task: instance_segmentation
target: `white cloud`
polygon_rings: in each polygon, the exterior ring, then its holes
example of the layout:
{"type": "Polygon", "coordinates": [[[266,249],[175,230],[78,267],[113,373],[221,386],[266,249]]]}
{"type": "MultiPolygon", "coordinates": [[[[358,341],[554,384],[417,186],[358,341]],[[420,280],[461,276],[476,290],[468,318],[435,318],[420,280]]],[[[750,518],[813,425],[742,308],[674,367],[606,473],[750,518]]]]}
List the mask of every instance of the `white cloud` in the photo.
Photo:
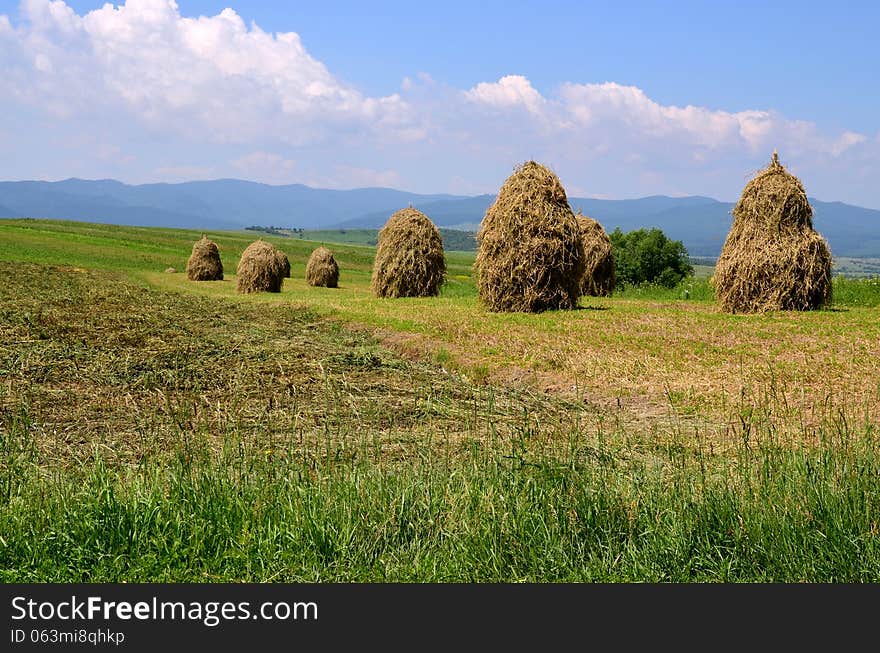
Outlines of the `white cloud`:
{"type": "Polygon", "coordinates": [[[493,83],[482,82],[463,94],[470,101],[498,108],[505,108],[521,106],[533,113],[537,114],[541,112],[546,102],[537,90],[533,88],[529,80],[521,75],[508,75],[493,83]]]}
{"type": "Polygon", "coordinates": [[[567,122],[574,130],[603,126],[616,126],[642,138],[661,139],[674,139],[683,144],[715,148],[732,145],[748,146],[751,150],[758,148],[773,126],[773,116],[767,111],[747,111],[733,113],[694,106],[679,107],[662,105],[651,99],[640,88],[608,82],[601,84],[564,84],[559,92],[561,113],[569,117],[567,122]]]}
{"type": "Polygon", "coordinates": [[[0,79],[29,104],[45,107],[59,118],[84,112],[123,109],[151,128],[176,131],[190,137],[232,143],[243,143],[276,139],[295,144],[315,142],[339,132],[390,133],[400,129],[411,135],[410,109],[400,96],[368,97],[335,78],[324,65],[309,54],[296,33],[267,34],[255,24],[248,27],[233,9],[225,9],[215,17],[182,17],[174,0],[130,0],[119,7],[108,4],[81,17],[61,1],[27,0],[22,5],[23,23],[14,30],[6,17],[0,24],[0,38],[15,55],[8,57],[9,69],[0,79]]]}
{"type": "Polygon", "coordinates": [[[861,134],[849,131],[845,131],[832,145],[830,151],[836,157],[838,156],[848,149],[854,146],[862,143],[866,141],[867,137],[861,134]]]}

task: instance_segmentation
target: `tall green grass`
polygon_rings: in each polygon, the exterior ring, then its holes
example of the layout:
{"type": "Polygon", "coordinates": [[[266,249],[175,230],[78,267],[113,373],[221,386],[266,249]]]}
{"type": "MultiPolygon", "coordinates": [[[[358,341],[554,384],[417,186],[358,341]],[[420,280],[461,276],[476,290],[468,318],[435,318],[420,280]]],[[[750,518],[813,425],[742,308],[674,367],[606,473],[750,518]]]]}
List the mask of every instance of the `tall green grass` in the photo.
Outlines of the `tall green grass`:
{"type": "Polygon", "coordinates": [[[628,299],[657,300],[661,301],[678,300],[710,302],[714,300],[714,293],[706,278],[698,278],[691,276],[684,279],[673,288],[669,288],[654,284],[622,284],[614,290],[613,296],[628,299]]]}
{"type": "Polygon", "coordinates": [[[833,304],[840,306],[880,307],[880,276],[856,279],[842,276],[836,276],[833,281],[833,304]]]}
{"type": "MultiPolygon", "coordinates": [[[[563,581],[740,582],[876,582],[880,577],[880,486],[880,458],[875,433],[837,433],[816,449],[741,444],[727,462],[677,446],[656,447],[650,455],[634,456],[632,433],[628,449],[569,433],[571,446],[537,451],[527,442],[473,444],[465,457],[435,456],[427,444],[406,464],[382,464],[372,454],[369,437],[356,449],[326,442],[322,456],[279,456],[243,442],[229,441],[218,459],[181,447],[171,463],[110,469],[99,457],[69,469],[44,470],[29,453],[27,419],[6,420],[0,445],[2,506],[0,510],[0,577],[4,582],[195,581],[458,582],[563,581]]],[[[529,415],[523,415],[523,435],[527,440],[529,415]]]]}
{"type": "MultiPolygon", "coordinates": [[[[714,293],[707,278],[687,277],[673,288],[668,288],[653,284],[623,285],[614,290],[614,296],[629,299],[670,300],[714,301],[714,293]]],[[[837,275],[832,280],[832,306],[849,307],[873,307],[880,306],[880,277],[854,278],[837,275]]]]}

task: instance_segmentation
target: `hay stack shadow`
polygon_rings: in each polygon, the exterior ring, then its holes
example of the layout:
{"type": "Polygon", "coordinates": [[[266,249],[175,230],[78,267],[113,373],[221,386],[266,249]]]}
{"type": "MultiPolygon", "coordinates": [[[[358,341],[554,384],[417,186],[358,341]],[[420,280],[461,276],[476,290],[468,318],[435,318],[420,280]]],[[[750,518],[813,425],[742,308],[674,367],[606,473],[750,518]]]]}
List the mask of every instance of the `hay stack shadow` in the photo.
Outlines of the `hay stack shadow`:
{"type": "Polygon", "coordinates": [[[261,292],[280,292],[284,277],[284,270],[276,248],[271,244],[262,240],[257,240],[249,245],[243,252],[237,268],[237,289],[239,293],[247,294],[261,292]]]}
{"type": "Polygon", "coordinates": [[[517,168],[502,186],[496,200],[486,213],[477,234],[478,253],[474,265],[479,299],[489,310],[499,312],[539,312],[547,310],[575,308],[581,291],[581,281],[585,267],[584,246],[577,221],[570,208],[564,188],[555,174],[535,161],[527,161],[517,168]]]}
{"type": "Polygon", "coordinates": [[[395,212],[379,232],[370,289],[376,297],[385,298],[410,297],[429,297],[438,295],[446,276],[446,265],[442,239],[437,228],[425,214],[410,207],[395,212]]]}
{"type": "Polygon", "coordinates": [[[314,250],[310,256],[306,266],[306,281],[310,286],[334,288],[338,288],[339,270],[338,265],[331,251],[324,246],[320,246],[314,250]]]}
{"type": "Polygon", "coordinates": [[[223,269],[218,246],[204,235],[193,245],[191,255],[188,260],[186,268],[187,278],[192,281],[210,281],[223,280],[223,269]]]}
{"type": "Polygon", "coordinates": [[[832,258],[826,242],[813,228],[811,207],[802,183],[779,163],[778,154],[774,151],[770,165],[755,176],[745,187],[733,211],[733,223],[710,281],[723,311],[733,313],[752,313],[776,310],[811,310],[820,308],[830,303],[832,290],[831,274],[832,258]]]}
{"type": "Polygon", "coordinates": [[[610,297],[616,282],[615,265],[612,243],[606,231],[599,222],[578,212],[576,216],[585,252],[585,267],[580,286],[580,292],[582,296],[610,297]]]}

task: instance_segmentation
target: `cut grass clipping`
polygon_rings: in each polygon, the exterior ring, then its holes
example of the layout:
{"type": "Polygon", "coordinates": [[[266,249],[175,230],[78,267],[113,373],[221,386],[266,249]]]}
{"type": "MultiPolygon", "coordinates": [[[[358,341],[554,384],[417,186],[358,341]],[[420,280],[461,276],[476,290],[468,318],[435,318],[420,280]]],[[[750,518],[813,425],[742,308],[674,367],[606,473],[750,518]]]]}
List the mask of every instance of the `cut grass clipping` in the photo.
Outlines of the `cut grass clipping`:
{"type": "Polygon", "coordinates": [[[280,250],[276,249],[277,255],[282,268],[282,276],[285,278],[290,278],[291,274],[291,267],[288,256],[280,250]]]}
{"type": "Polygon", "coordinates": [[[576,217],[579,226],[585,254],[585,267],[581,282],[581,295],[606,297],[610,295],[615,285],[616,277],[612,243],[607,233],[600,223],[596,220],[578,213],[576,217]]]}
{"type": "Polygon", "coordinates": [[[577,221],[569,205],[565,191],[558,178],[552,171],[533,161],[528,161],[517,168],[502,186],[495,202],[486,212],[477,235],[478,251],[474,266],[480,300],[489,310],[498,312],[507,311],[535,312],[576,307],[585,266],[584,246],[577,221]]]}
{"type": "Polygon", "coordinates": [[[247,294],[261,292],[280,292],[284,277],[284,270],[276,249],[272,244],[262,240],[257,240],[249,245],[243,252],[237,268],[237,289],[239,293],[247,294]]]}
{"type": "Polygon", "coordinates": [[[191,255],[188,260],[186,270],[188,279],[192,281],[208,281],[223,280],[223,268],[219,253],[219,247],[204,235],[193,245],[191,255]]]}
{"type": "Polygon", "coordinates": [[[733,223],[717,263],[712,281],[716,297],[724,311],[732,313],[752,313],[776,310],[814,310],[831,303],[831,276],[832,257],[824,238],[812,228],[812,210],[802,183],[779,163],[775,150],[771,163],[747,184],[733,211],[733,223]]]}
{"type": "Polygon", "coordinates": [[[442,239],[436,227],[424,213],[410,207],[395,212],[379,232],[371,284],[371,289],[375,296],[382,298],[411,297],[429,297],[438,295],[446,276],[446,266],[442,239]]]}
{"type": "Polygon", "coordinates": [[[325,247],[321,246],[312,251],[306,266],[306,279],[309,286],[334,288],[338,287],[339,269],[338,265],[331,251],[325,247]]]}

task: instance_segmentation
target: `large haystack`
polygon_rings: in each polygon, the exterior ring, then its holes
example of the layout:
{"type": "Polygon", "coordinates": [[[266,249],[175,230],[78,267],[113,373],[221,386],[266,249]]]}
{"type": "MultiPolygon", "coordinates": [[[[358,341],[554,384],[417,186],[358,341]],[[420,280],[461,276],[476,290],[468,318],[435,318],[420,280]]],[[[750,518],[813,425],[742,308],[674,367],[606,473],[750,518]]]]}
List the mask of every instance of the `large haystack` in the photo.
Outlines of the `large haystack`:
{"type": "Polygon", "coordinates": [[[371,285],[372,292],[378,297],[421,297],[436,296],[445,280],[446,268],[442,238],[436,227],[426,215],[413,208],[405,208],[394,213],[379,232],[371,285]]]}
{"type": "Polygon", "coordinates": [[[220,258],[218,246],[204,235],[193,245],[191,255],[188,260],[186,268],[187,278],[192,281],[208,281],[223,280],[223,266],[220,258]]]}
{"type": "Polygon", "coordinates": [[[712,281],[716,296],[724,311],[734,313],[749,313],[773,310],[810,310],[819,308],[831,301],[831,255],[825,240],[812,226],[812,210],[802,183],[779,163],[778,155],[774,152],[771,164],[747,184],[733,211],[733,223],[717,263],[712,281]]]}
{"type": "Polygon", "coordinates": [[[580,295],[609,297],[614,287],[616,278],[612,243],[607,233],[600,223],[596,220],[578,213],[577,220],[585,253],[585,267],[580,286],[580,295]]]}
{"type": "Polygon", "coordinates": [[[474,266],[480,300],[492,311],[513,311],[538,312],[546,310],[574,308],[580,295],[580,285],[585,266],[584,246],[577,221],[569,206],[565,191],[556,175],[545,167],[533,161],[528,161],[517,168],[502,186],[494,204],[487,210],[477,234],[478,251],[474,266]]]}
{"type": "Polygon", "coordinates": [[[239,293],[274,292],[280,292],[284,277],[284,271],[276,249],[272,244],[262,240],[257,240],[248,246],[243,252],[237,268],[237,288],[239,293]]]}
{"type": "Polygon", "coordinates": [[[338,287],[339,267],[331,251],[325,247],[321,246],[312,252],[306,266],[306,280],[309,285],[333,288],[338,287]]]}
{"type": "Polygon", "coordinates": [[[282,274],[284,278],[290,278],[291,274],[291,267],[288,256],[282,251],[276,248],[277,255],[282,268],[282,274]]]}

